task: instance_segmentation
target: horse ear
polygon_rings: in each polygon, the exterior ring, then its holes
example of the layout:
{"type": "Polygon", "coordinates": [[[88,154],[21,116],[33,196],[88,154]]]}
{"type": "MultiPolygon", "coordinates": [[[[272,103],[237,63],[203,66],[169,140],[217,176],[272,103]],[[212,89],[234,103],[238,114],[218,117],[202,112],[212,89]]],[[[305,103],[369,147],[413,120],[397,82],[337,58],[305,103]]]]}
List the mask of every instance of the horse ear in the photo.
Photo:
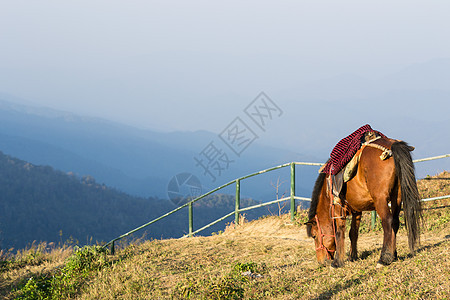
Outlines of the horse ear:
{"type": "Polygon", "coordinates": [[[307,228],[307,236],[310,237],[315,238],[315,231],[314,226],[316,225],[316,221],[315,218],[311,219],[307,222],[304,224],[307,225],[306,230],[307,228]],[[314,230],[314,234],[313,232],[314,230]]]}

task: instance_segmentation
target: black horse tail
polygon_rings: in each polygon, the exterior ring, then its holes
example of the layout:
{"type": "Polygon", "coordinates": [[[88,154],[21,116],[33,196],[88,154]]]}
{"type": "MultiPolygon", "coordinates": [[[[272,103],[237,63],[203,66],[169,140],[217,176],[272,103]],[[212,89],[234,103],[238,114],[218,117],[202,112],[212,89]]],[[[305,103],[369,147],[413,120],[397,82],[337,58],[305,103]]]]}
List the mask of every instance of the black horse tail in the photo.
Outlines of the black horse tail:
{"type": "Polygon", "coordinates": [[[408,234],[408,243],[411,254],[414,254],[414,249],[418,241],[420,241],[420,227],[422,220],[422,215],[421,202],[416,182],[414,165],[411,156],[410,151],[415,150],[405,142],[401,141],[399,142],[395,142],[391,147],[393,154],[395,165],[396,175],[399,181],[401,193],[401,198],[404,208],[405,221],[408,234]]]}

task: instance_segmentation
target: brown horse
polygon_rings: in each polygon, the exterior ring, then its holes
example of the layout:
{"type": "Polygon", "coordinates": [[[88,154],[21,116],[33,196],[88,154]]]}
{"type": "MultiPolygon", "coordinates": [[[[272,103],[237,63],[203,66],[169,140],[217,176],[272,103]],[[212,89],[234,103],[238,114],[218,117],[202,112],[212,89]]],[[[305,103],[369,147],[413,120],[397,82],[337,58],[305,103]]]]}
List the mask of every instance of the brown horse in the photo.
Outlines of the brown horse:
{"type": "Polygon", "coordinates": [[[372,142],[392,151],[393,158],[380,159],[380,155],[383,151],[374,147],[364,147],[359,151],[362,151],[356,173],[352,179],[346,183],[337,203],[331,200],[333,197],[329,189],[328,174],[321,173],[317,179],[314,187],[307,225],[308,236],[313,237],[315,242],[317,260],[321,265],[331,261],[332,266],[339,267],[344,265],[345,246],[344,241],[345,233],[346,215],[352,214],[351,228],[349,233],[351,242],[351,249],[348,257],[352,261],[357,259],[357,240],[362,211],[376,210],[381,220],[384,233],[383,246],[379,263],[389,265],[397,258],[396,243],[396,235],[399,228],[399,214],[403,203],[410,252],[414,255],[414,248],[419,239],[419,235],[421,215],[421,204],[415,178],[414,167],[410,153],[414,148],[404,142],[390,139],[384,137],[372,142]]]}

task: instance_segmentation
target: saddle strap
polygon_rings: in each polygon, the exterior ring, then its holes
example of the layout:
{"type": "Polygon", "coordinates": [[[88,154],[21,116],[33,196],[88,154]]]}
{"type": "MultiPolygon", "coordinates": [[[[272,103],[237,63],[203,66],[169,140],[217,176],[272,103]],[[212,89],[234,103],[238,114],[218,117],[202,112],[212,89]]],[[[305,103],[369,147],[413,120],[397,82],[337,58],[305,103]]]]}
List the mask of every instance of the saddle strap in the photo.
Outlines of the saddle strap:
{"type": "Polygon", "coordinates": [[[384,152],[380,155],[380,159],[382,160],[386,160],[388,158],[392,156],[392,151],[389,149],[383,146],[378,144],[369,143],[365,145],[368,146],[376,148],[384,152]]]}

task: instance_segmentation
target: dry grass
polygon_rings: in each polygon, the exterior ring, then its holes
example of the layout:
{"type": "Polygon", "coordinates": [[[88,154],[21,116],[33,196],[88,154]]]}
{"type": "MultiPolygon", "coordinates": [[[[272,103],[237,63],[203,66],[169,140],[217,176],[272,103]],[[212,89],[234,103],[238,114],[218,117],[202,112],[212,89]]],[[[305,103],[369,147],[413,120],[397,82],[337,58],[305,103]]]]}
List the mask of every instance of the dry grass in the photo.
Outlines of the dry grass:
{"type": "Polygon", "coordinates": [[[12,291],[22,284],[29,278],[51,273],[58,268],[64,265],[65,261],[73,252],[72,247],[68,246],[62,246],[56,247],[52,244],[42,243],[38,245],[33,245],[27,249],[21,250],[14,254],[1,252],[0,255],[0,299],[13,299],[14,297],[12,291]]]}
{"type": "Polygon", "coordinates": [[[450,269],[450,239],[442,231],[437,235],[428,235],[422,239],[421,247],[416,257],[410,257],[405,234],[399,236],[399,260],[388,267],[376,268],[382,241],[380,232],[362,235],[359,247],[361,259],[356,262],[349,262],[342,269],[334,269],[327,267],[319,268],[316,263],[312,240],[306,240],[304,226],[288,225],[288,216],[279,217],[273,216],[241,225],[240,229],[209,237],[199,237],[177,240],[150,241],[139,246],[125,249],[122,253],[122,260],[111,267],[98,273],[81,295],[80,299],[181,299],[185,298],[200,299],[242,299],[274,299],[383,298],[439,298],[444,299],[449,296],[450,280],[448,276],[450,269]],[[263,276],[260,278],[252,278],[235,272],[238,265],[254,265],[254,272],[263,276]],[[259,231],[266,233],[259,235],[259,231]]]}
{"type": "MultiPolygon", "coordinates": [[[[109,262],[102,268],[91,272],[73,298],[82,299],[354,299],[448,299],[450,295],[450,222],[449,199],[425,204],[425,225],[419,250],[414,257],[410,257],[404,226],[400,230],[398,236],[398,249],[399,259],[389,266],[377,268],[382,242],[382,232],[379,226],[373,231],[369,230],[370,215],[365,213],[358,247],[360,260],[346,263],[343,268],[317,267],[312,239],[306,237],[304,222],[306,212],[300,212],[295,223],[291,224],[288,216],[272,216],[241,224],[235,229],[232,223],[220,234],[209,237],[198,237],[174,240],[154,240],[128,246],[108,258],[109,262]]],[[[2,273],[0,297],[12,297],[5,291],[10,291],[11,287],[31,274],[53,269],[64,261],[65,252],[61,258],[48,259],[48,263],[22,267],[2,273]]],[[[430,179],[419,183],[421,194],[425,197],[449,193],[449,181],[430,179]]],[[[448,178],[447,172],[439,176],[448,178]]]]}
{"type": "MultiPolygon", "coordinates": [[[[423,212],[425,219],[423,231],[425,235],[432,231],[438,231],[443,229],[447,229],[450,225],[450,214],[449,210],[450,204],[450,199],[441,199],[443,200],[433,201],[423,203],[423,212]]],[[[447,170],[440,174],[418,181],[418,188],[422,198],[436,197],[439,196],[450,195],[450,174],[447,170]]]]}
{"type": "Polygon", "coordinates": [[[418,181],[418,188],[420,192],[422,198],[434,197],[446,195],[450,195],[450,173],[447,171],[446,171],[434,176],[429,176],[426,178],[418,181]]]}

